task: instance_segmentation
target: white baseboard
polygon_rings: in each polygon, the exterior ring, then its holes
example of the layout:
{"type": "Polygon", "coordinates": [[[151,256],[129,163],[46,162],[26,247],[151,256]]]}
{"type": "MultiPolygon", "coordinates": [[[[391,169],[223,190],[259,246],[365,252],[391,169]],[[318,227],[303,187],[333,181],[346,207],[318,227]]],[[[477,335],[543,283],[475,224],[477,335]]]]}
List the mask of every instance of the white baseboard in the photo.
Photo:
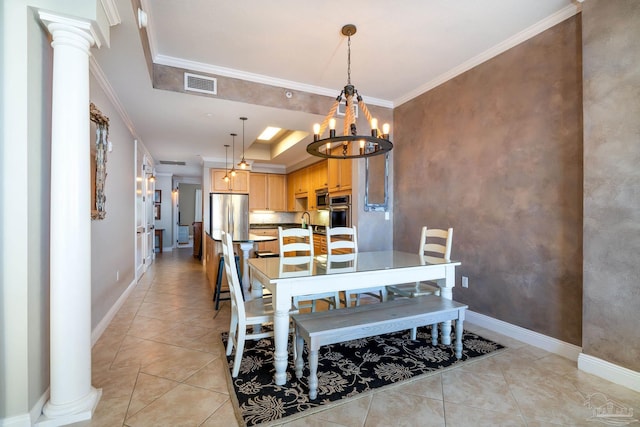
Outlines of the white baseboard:
{"type": "Polygon", "coordinates": [[[578,369],[631,389],[637,392],[640,392],[640,373],[614,364],[598,358],[582,353],[578,357],[578,369]]]}
{"type": "Polygon", "coordinates": [[[575,345],[517,326],[482,314],[467,310],[466,319],[469,322],[504,335],[564,357],[573,361],[577,361],[582,349],[575,345]]]}
{"type": "Polygon", "coordinates": [[[635,391],[640,392],[640,373],[583,353],[580,347],[544,335],[482,314],[467,310],[466,318],[468,322],[545,350],[577,362],[578,369],[635,391]]]}
{"type": "Polygon", "coordinates": [[[13,417],[5,418],[0,419],[0,427],[31,427],[32,423],[29,414],[21,414],[13,417]]]}
{"type": "Polygon", "coordinates": [[[92,348],[109,325],[132,291],[135,287],[138,282],[134,279],[103,318],[96,326],[92,332],[91,336],[92,348]]]}

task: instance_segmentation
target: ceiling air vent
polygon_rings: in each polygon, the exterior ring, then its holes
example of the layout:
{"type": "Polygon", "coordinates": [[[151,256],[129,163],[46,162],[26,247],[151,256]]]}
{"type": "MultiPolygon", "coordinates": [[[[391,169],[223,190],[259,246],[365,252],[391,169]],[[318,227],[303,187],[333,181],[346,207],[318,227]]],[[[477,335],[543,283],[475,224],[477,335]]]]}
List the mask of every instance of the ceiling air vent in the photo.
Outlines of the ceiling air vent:
{"type": "Polygon", "coordinates": [[[159,162],[160,164],[169,165],[179,165],[184,166],[187,164],[183,161],[172,161],[160,160],[159,162]]]}
{"type": "Polygon", "coordinates": [[[185,91],[191,91],[213,95],[217,95],[217,79],[215,78],[189,73],[184,73],[184,83],[185,91]]]}

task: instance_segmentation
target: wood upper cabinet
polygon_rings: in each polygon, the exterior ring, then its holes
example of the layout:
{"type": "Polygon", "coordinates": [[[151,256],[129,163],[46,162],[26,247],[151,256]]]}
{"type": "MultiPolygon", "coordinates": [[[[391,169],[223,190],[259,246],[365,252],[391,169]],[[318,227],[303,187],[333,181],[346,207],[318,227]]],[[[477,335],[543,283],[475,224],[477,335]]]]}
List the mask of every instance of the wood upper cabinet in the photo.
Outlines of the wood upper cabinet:
{"type": "Polygon", "coordinates": [[[309,191],[315,193],[316,190],[328,187],[328,165],[327,160],[323,160],[310,166],[309,167],[309,176],[310,186],[309,191]]]}
{"type": "Polygon", "coordinates": [[[352,159],[328,159],[327,169],[328,167],[328,189],[330,193],[346,190],[351,190],[352,186],[352,159]]]}
{"type": "Polygon", "coordinates": [[[292,179],[294,194],[299,195],[303,195],[308,192],[309,185],[308,184],[308,168],[303,168],[292,173],[292,179]]]}
{"type": "Polygon", "coordinates": [[[227,172],[226,170],[214,169],[210,169],[211,184],[211,188],[213,192],[249,193],[249,172],[241,170],[236,171],[236,176],[231,178],[229,182],[225,182],[223,178],[227,172]]]}
{"type": "MultiPolygon", "coordinates": [[[[289,173],[287,176],[287,202],[289,211],[294,211],[299,210],[300,206],[296,202],[296,198],[308,198],[308,172],[306,168],[289,173]]],[[[305,211],[307,208],[306,203],[303,203],[305,211]]]]}
{"type": "Polygon", "coordinates": [[[286,179],[284,175],[276,174],[251,173],[249,197],[249,206],[250,210],[262,210],[285,211],[287,202],[286,179]]]}

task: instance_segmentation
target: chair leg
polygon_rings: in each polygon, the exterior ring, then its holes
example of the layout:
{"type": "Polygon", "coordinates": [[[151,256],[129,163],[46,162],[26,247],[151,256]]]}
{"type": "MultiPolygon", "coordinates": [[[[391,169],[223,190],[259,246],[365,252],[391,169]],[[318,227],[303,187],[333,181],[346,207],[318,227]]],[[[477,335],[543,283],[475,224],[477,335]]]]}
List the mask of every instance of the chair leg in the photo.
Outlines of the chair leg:
{"type": "Polygon", "coordinates": [[[238,333],[236,349],[236,354],[234,360],[233,370],[232,373],[232,377],[235,378],[238,376],[243,354],[244,347],[246,335],[246,325],[244,325],[244,328],[239,328],[238,333]]]}
{"type": "Polygon", "coordinates": [[[232,308],[231,318],[230,322],[229,337],[226,350],[226,354],[227,356],[231,355],[235,341],[237,347],[237,338],[238,320],[237,313],[232,308]]]}

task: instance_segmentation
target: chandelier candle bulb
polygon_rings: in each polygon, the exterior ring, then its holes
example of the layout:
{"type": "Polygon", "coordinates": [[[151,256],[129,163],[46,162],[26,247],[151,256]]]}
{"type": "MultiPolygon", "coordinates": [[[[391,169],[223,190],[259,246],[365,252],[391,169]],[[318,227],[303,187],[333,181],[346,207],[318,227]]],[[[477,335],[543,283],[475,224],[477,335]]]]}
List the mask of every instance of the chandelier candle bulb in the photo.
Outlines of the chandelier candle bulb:
{"type": "Polygon", "coordinates": [[[388,139],[390,131],[390,126],[388,123],[384,123],[386,124],[383,124],[383,137],[386,139],[388,139]]]}
{"type": "Polygon", "coordinates": [[[364,153],[365,142],[366,141],[362,140],[360,142],[360,150],[359,148],[360,155],[363,155],[364,153]]]}

